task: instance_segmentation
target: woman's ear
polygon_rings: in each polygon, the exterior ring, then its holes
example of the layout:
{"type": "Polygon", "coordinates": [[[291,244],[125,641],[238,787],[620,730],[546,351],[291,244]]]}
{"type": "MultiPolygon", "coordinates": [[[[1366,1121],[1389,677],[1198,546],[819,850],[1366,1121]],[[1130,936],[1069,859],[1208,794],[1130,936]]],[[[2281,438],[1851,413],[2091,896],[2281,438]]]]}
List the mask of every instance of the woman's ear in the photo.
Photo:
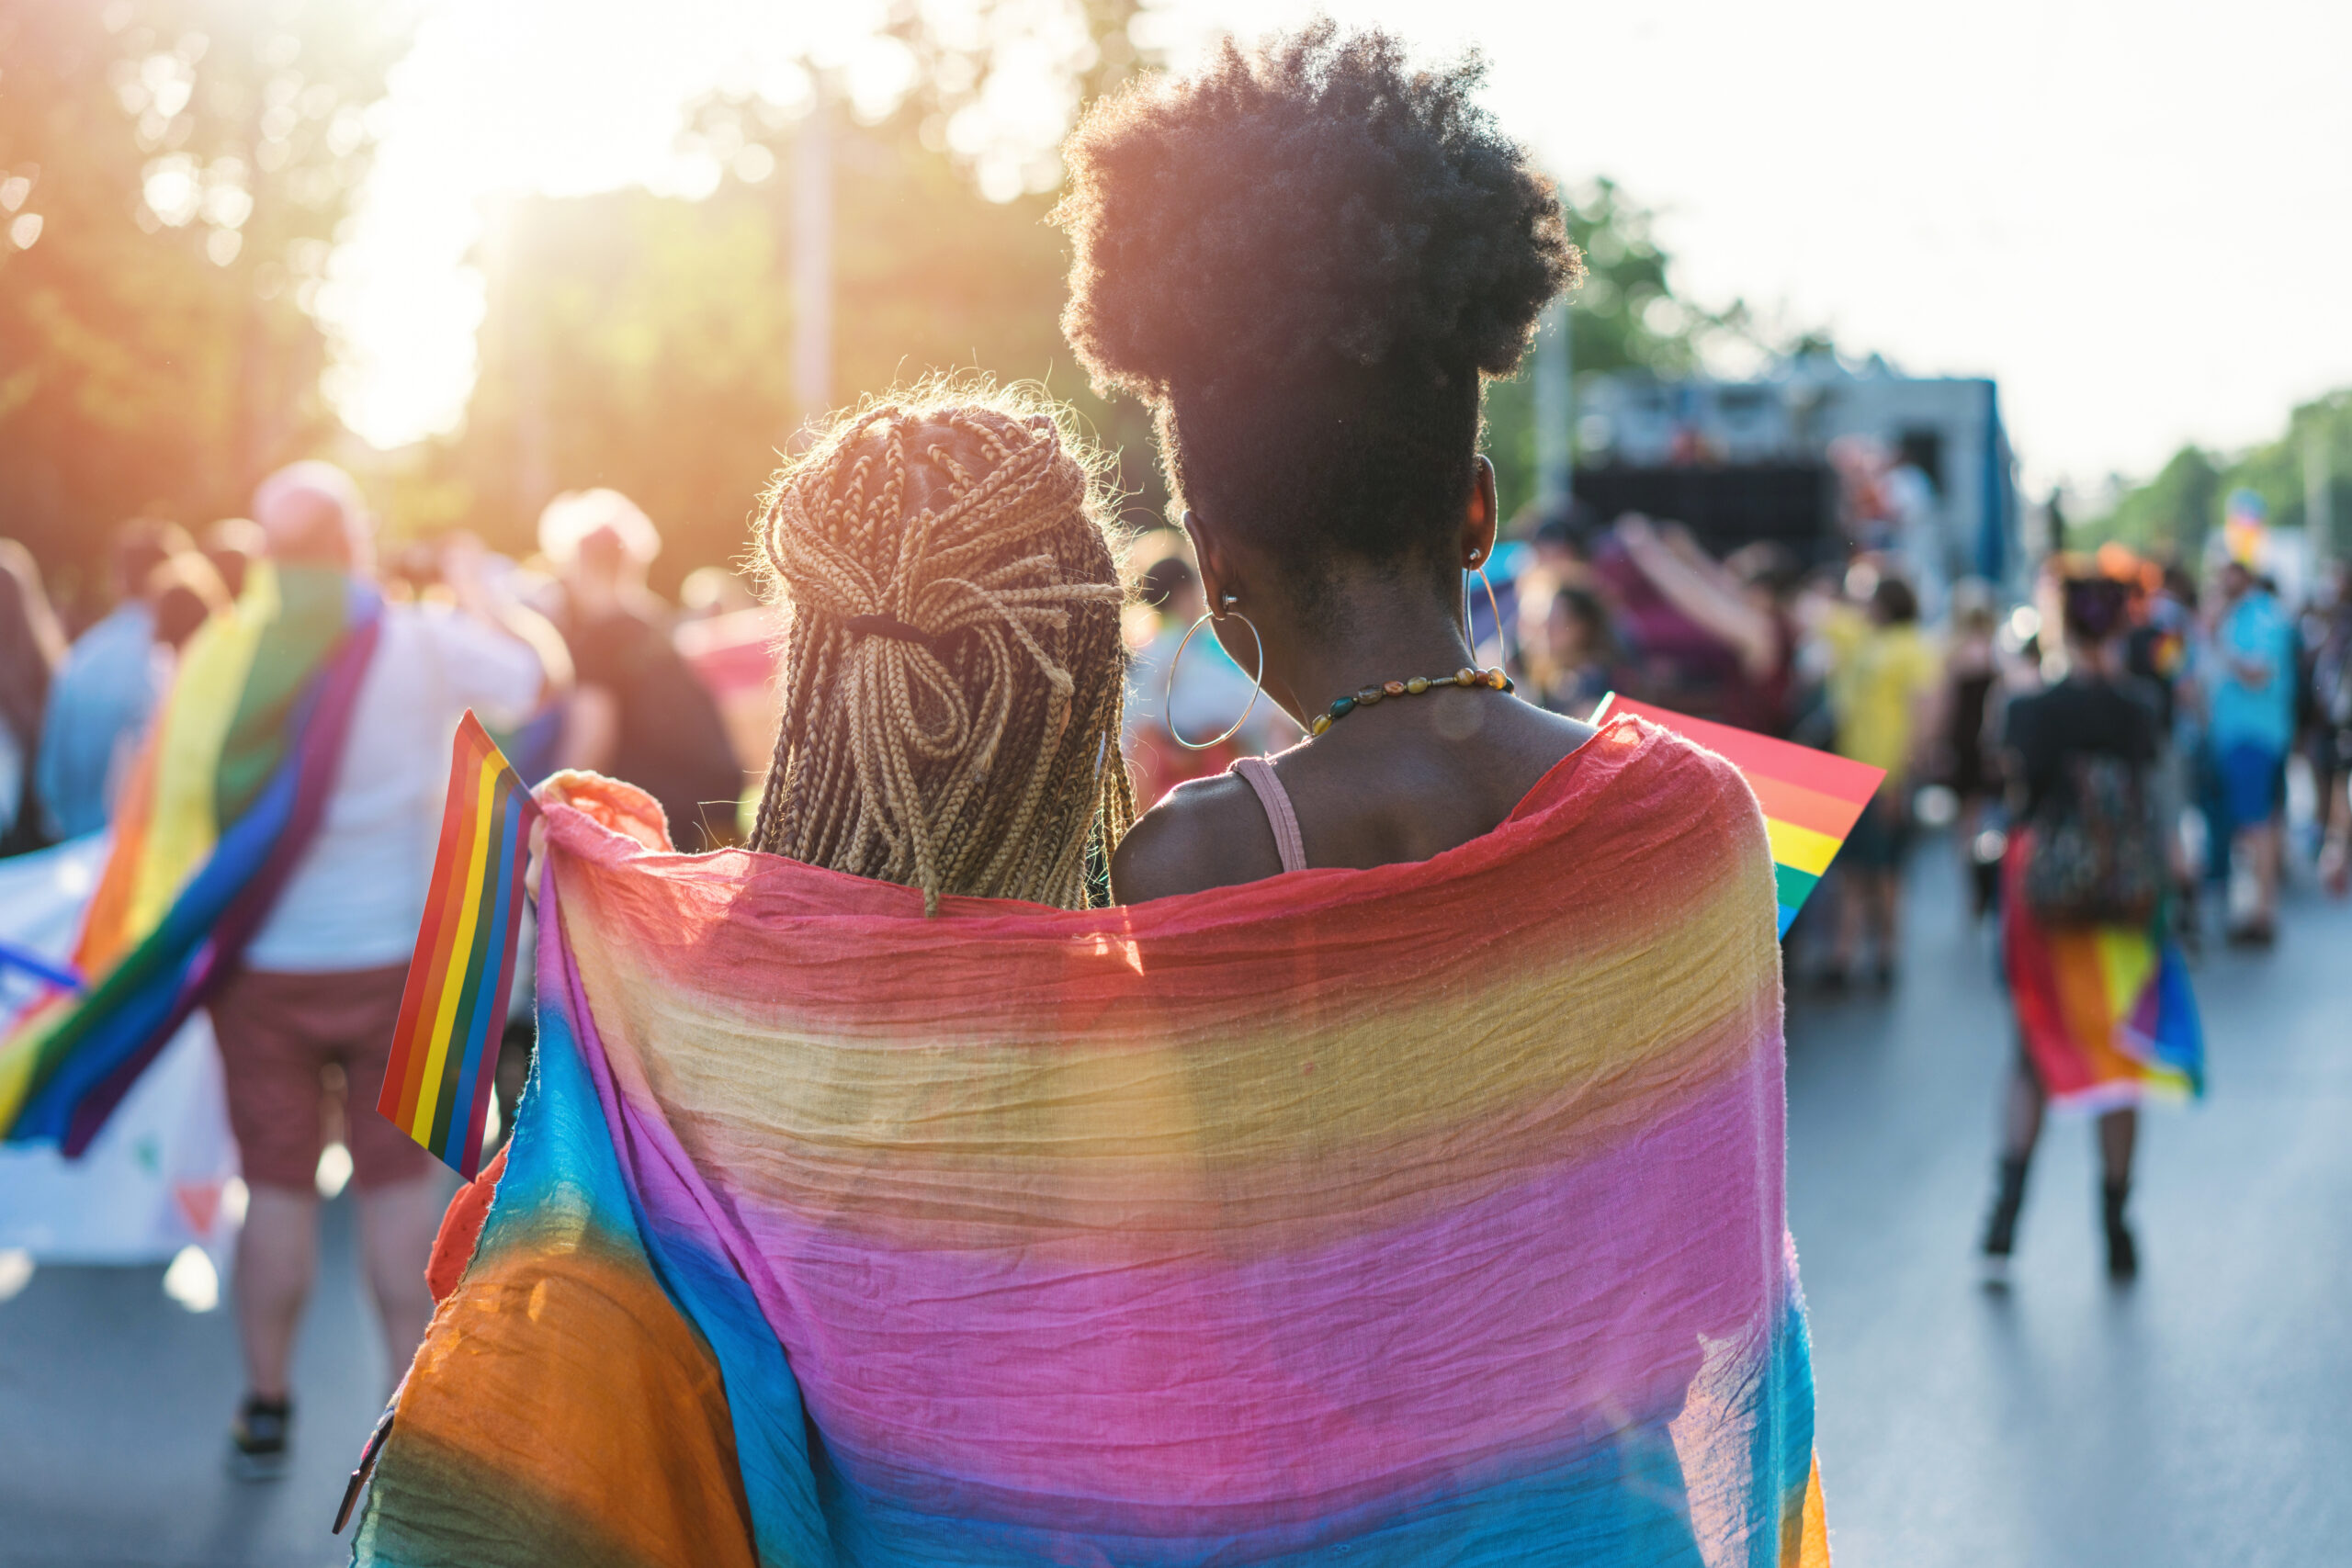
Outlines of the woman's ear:
{"type": "Polygon", "coordinates": [[[1496,473],[1492,463],[1483,453],[1475,457],[1473,481],[1466,506],[1463,541],[1464,569],[1484,565],[1492,557],[1498,527],[1498,510],[1496,473]]]}
{"type": "Polygon", "coordinates": [[[1212,525],[1188,507],[1182,515],[1182,525],[1190,542],[1206,604],[1212,614],[1222,615],[1227,594],[1238,596],[1230,564],[1212,525]]]}

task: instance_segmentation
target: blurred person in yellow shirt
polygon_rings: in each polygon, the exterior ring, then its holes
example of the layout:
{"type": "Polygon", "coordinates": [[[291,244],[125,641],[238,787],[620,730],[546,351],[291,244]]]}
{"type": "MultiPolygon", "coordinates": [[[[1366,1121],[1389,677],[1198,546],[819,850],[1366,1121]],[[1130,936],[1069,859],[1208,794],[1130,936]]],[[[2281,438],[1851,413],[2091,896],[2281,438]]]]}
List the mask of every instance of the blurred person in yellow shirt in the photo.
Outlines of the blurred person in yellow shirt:
{"type": "Polygon", "coordinates": [[[1892,982],[1896,962],[1902,865],[1910,827],[1909,801],[1917,759],[1927,739],[1938,733],[1933,713],[1941,684],[1941,660],[1918,626],[1918,600],[1908,583],[1892,575],[1877,575],[1863,567],[1853,585],[1861,606],[1830,615],[1821,631],[1829,653],[1826,694],[1834,725],[1834,748],[1839,755],[1885,770],[1887,775],[1847,841],[1838,862],[1844,887],[1837,943],[1823,982],[1834,988],[1842,987],[1858,967],[1865,940],[1876,942],[1874,978],[1882,985],[1892,982]]]}

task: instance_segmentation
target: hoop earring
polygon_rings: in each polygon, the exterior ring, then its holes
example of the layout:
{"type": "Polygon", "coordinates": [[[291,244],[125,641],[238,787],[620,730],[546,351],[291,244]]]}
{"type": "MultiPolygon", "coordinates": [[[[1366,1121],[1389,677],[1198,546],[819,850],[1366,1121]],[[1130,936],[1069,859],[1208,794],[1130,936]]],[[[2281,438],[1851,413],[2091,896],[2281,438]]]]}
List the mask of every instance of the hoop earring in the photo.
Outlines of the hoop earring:
{"type": "Polygon", "coordinates": [[[1163,695],[1163,716],[1169,735],[1186,750],[1204,750],[1222,743],[1237,733],[1249,718],[1262,690],[1263,664],[1262,640],[1252,621],[1233,607],[1238,602],[1229,594],[1225,600],[1226,614],[1204,613],[1187,631],[1171,658],[1167,670],[1163,695]],[[1206,740],[1195,741],[1185,739],[1175,728],[1172,712],[1172,699],[1175,676],[1184,650],[1200,629],[1213,620],[1222,620],[1227,614],[1239,619],[1250,631],[1256,650],[1257,669],[1252,679],[1252,694],[1242,714],[1226,730],[1206,740]]]}
{"type": "MultiPolygon", "coordinates": [[[[1503,634],[1498,600],[1481,559],[1474,559],[1469,569],[1476,574],[1488,600],[1498,641],[1498,667],[1505,663],[1508,648],[1503,634]]],[[[1464,639],[1475,661],[1477,655],[1477,649],[1470,616],[1470,599],[1465,586],[1464,615],[1464,639]]]]}

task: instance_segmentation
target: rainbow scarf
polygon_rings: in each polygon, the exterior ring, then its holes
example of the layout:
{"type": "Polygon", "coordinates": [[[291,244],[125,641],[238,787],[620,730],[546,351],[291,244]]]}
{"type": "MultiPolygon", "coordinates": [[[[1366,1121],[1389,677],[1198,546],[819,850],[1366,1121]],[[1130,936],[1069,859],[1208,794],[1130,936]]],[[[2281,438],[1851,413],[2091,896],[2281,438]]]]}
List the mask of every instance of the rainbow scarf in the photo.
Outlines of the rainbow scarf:
{"type": "Polygon", "coordinates": [[[1498,830],[1423,863],[1304,873],[1124,908],[1076,912],[953,897],[928,921],[916,891],[752,853],[670,854],[652,803],[628,786],[568,773],[542,787],[549,844],[537,929],[540,1034],[534,1077],[480,1244],[398,1394],[356,1545],[360,1563],[898,1564],[1826,1564],[1807,1332],[1783,1222],[1783,1065],[1774,888],[1762,816],[1728,764],[1637,720],[1620,721],[1558,768],[1498,830]]]}
{"type": "Polygon", "coordinates": [[[317,568],[261,565],[251,574],[241,604],[205,625],[190,641],[115,818],[116,839],[75,953],[75,967],[93,981],[85,992],[51,997],[0,1048],[0,1122],[9,1142],[58,1143],[69,1156],[83,1153],[141,1073],[232,966],[271,907],[317,828],[335,776],[359,685],[379,637],[381,605],[373,590],[339,572],[317,568]]]}
{"type": "Polygon", "coordinates": [[[2149,928],[2113,926],[2051,928],[2035,919],[2025,896],[2023,875],[2031,852],[2031,829],[2021,828],[2011,839],[2002,869],[2002,953],[2022,1045],[2052,1104],[2101,1112],[2155,1100],[2180,1102],[2201,1097],[2204,1089],[2201,1026],[2183,955],[2159,922],[2149,928]]]}

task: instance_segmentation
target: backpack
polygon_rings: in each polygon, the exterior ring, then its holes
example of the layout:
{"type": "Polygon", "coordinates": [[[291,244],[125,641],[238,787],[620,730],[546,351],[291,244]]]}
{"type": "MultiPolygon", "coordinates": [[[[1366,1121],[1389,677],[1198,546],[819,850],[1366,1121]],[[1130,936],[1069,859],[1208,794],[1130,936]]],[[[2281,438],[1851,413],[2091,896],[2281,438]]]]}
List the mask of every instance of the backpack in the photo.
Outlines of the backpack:
{"type": "Polygon", "coordinates": [[[2113,925],[2145,926],[2154,919],[2166,876],[2158,834],[2152,830],[2143,770],[2122,757],[2084,752],[2066,759],[2072,801],[2052,797],[2035,813],[2031,847],[2022,880],[2025,900],[2037,919],[2049,926],[2113,925]]]}

